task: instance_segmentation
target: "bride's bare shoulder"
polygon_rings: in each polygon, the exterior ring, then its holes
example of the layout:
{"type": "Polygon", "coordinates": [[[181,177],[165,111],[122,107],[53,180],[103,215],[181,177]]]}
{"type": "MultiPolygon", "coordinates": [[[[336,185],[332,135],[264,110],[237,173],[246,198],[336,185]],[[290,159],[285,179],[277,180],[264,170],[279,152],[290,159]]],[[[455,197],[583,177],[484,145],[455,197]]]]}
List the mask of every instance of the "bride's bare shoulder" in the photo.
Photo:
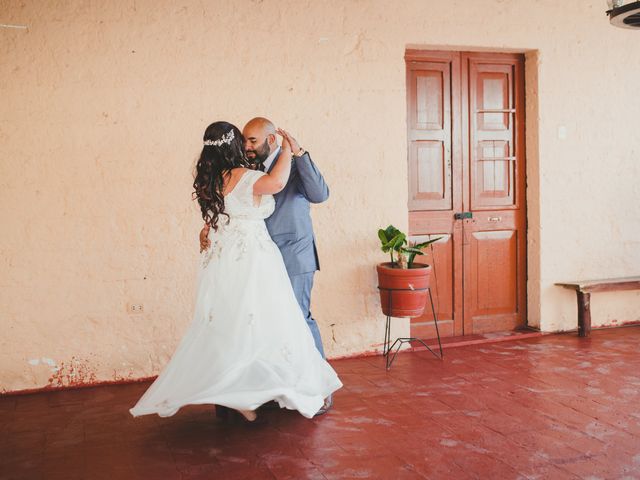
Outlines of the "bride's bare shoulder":
{"type": "Polygon", "coordinates": [[[250,171],[252,170],[244,167],[239,167],[237,168],[231,169],[230,171],[232,178],[238,178],[242,177],[245,173],[250,171]]]}
{"type": "Polygon", "coordinates": [[[225,181],[223,191],[223,195],[227,194],[234,189],[236,184],[238,183],[245,173],[252,170],[243,167],[240,167],[229,170],[229,175],[225,181]]]}
{"type": "Polygon", "coordinates": [[[237,167],[239,168],[234,168],[228,171],[228,177],[229,181],[234,181],[242,177],[246,171],[250,170],[249,169],[242,167],[237,167]]]}

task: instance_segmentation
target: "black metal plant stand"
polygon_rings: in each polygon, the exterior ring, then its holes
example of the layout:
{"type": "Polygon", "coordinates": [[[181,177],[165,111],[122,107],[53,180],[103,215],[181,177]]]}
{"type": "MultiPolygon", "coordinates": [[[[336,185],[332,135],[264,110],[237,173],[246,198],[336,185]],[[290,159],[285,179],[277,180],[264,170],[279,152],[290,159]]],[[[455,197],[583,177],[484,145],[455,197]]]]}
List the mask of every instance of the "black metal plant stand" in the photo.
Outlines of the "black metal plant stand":
{"type": "Polygon", "coordinates": [[[416,289],[394,289],[382,287],[377,287],[381,290],[388,292],[388,307],[390,312],[392,308],[392,293],[396,291],[423,291],[428,290],[430,302],[436,330],[440,355],[433,351],[422,339],[415,337],[398,337],[391,345],[390,336],[390,328],[391,316],[387,315],[386,319],[385,334],[385,338],[383,348],[383,354],[386,358],[386,369],[389,370],[396,356],[403,344],[415,341],[419,342],[437,358],[443,360],[443,352],[434,305],[430,288],[416,289]],[[389,353],[397,346],[391,358],[389,353]]]}

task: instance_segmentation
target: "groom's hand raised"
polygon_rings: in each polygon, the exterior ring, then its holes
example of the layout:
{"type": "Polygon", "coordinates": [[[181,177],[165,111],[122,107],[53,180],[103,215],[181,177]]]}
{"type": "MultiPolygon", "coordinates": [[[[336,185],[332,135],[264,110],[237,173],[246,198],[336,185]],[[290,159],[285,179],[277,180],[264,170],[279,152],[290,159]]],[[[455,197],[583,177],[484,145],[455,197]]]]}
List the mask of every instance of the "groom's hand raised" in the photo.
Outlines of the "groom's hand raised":
{"type": "Polygon", "coordinates": [[[210,229],[209,225],[205,225],[200,232],[199,236],[200,244],[200,253],[201,253],[209,248],[211,243],[208,237],[208,234],[210,229]]]}
{"type": "Polygon", "coordinates": [[[291,149],[293,155],[296,156],[300,153],[301,148],[299,144],[296,139],[292,137],[290,133],[280,128],[276,131],[283,137],[283,146],[284,142],[288,142],[291,149]]]}

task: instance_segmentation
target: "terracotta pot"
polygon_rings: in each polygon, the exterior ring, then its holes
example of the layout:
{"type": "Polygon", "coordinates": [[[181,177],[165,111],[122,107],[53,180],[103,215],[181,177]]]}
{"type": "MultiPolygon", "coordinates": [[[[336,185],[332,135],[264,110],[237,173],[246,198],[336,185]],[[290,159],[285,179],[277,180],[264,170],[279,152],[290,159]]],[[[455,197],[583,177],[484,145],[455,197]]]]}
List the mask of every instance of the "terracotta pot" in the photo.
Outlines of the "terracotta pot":
{"type": "Polygon", "coordinates": [[[431,266],[426,264],[414,263],[412,268],[404,269],[393,267],[391,262],[377,264],[378,280],[382,310],[385,315],[396,317],[420,317],[424,310],[428,296],[427,288],[430,286],[431,266]],[[386,289],[394,289],[392,292],[386,289]]]}

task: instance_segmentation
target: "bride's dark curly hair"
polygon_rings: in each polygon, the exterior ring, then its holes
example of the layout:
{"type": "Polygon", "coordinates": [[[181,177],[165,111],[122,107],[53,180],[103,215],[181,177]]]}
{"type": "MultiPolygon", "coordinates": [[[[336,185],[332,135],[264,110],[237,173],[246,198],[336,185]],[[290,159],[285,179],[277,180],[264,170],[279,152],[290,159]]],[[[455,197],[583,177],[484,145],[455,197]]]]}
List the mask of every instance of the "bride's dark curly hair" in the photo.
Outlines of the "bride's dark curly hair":
{"type": "Polygon", "coordinates": [[[229,177],[231,169],[241,167],[249,167],[249,163],[246,157],[244,147],[244,140],[242,134],[238,128],[227,122],[221,121],[210,124],[205,131],[203,140],[205,144],[196,165],[193,197],[198,200],[204,221],[216,230],[218,225],[219,217],[223,215],[228,216],[224,211],[225,206],[223,192],[225,178],[229,177]]]}

